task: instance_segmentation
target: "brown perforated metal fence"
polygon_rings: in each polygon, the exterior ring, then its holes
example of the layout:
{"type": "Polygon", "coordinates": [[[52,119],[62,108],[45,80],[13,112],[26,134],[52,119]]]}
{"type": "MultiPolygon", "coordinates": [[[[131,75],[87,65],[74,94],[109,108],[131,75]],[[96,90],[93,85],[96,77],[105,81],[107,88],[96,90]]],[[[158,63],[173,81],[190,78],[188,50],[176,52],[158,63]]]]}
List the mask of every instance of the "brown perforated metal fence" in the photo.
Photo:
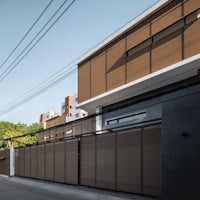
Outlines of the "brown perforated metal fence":
{"type": "Polygon", "coordinates": [[[1,151],[0,152],[0,174],[9,175],[10,175],[10,151],[8,150],[3,150],[1,151]]]}
{"type": "Polygon", "coordinates": [[[161,145],[161,125],[152,125],[133,129],[110,133],[84,136],[76,138],[48,143],[24,148],[16,149],[15,154],[15,175],[52,181],[76,185],[82,185],[119,191],[157,196],[160,196],[161,184],[161,157],[160,153],[161,145]]]}

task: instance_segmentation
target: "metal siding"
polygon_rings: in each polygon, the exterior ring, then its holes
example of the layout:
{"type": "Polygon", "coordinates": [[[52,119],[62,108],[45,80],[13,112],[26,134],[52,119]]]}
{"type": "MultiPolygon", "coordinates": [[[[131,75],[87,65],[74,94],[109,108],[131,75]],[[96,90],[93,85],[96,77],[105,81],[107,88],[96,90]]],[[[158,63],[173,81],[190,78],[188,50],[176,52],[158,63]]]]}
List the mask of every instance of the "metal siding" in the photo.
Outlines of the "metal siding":
{"type": "Polygon", "coordinates": [[[55,145],[55,181],[58,182],[64,182],[65,176],[65,142],[63,141],[59,142],[56,142],[55,145]]]}
{"type": "Polygon", "coordinates": [[[142,77],[149,74],[150,72],[150,52],[148,52],[144,54],[127,62],[127,82],[130,82],[142,77]]]}
{"type": "Polygon", "coordinates": [[[188,26],[184,33],[184,44],[185,54],[185,58],[187,58],[197,54],[200,53],[200,23],[200,19],[197,20],[197,21],[192,24],[188,26]]]}
{"type": "Polygon", "coordinates": [[[45,177],[45,168],[44,170],[45,166],[45,146],[44,144],[42,145],[38,145],[38,164],[37,162],[38,166],[37,167],[38,171],[37,175],[38,179],[44,179],[45,177]]]}
{"type": "Polygon", "coordinates": [[[104,135],[97,135],[96,142],[96,187],[115,190],[115,135],[113,132],[112,134],[104,135]]]}
{"type": "Polygon", "coordinates": [[[107,89],[108,91],[115,88],[125,84],[125,65],[126,61],[125,48],[125,39],[122,39],[110,48],[107,51],[107,89]]]}
{"type": "Polygon", "coordinates": [[[95,187],[95,136],[86,136],[88,137],[83,137],[81,138],[80,153],[81,157],[80,158],[80,184],[83,185],[95,187]]]}
{"type": "Polygon", "coordinates": [[[19,157],[20,165],[19,176],[24,176],[25,174],[24,175],[25,167],[25,159],[24,148],[21,148],[19,149],[20,153],[20,159],[19,157]]]}
{"type": "Polygon", "coordinates": [[[142,193],[147,195],[151,195],[158,196],[161,194],[161,126],[153,126],[149,127],[145,127],[143,130],[142,135],[142,193]]]}
{"type": "Polygon", "coordinates": [[[91,88],[90,83],[91,85],[90,80],[90,62],[87,63],[81,66],[79,66],[78,71],[78,95],[79,99],[78,97],[79,103],[80,103],[86,100],[90,99],[90,86],[91,88]]]}
{"type": "Polygon", "coordinates": [[[177,62],[181,61],[182,53],[182,40],[181,36],[178,36],[174,38],[167,41],[163,44],[157,47],[152,50],[152,72],[154,72],[169,66],[177,62]]]}
{"type": "Polygon", "coordinates": [[[37,158],[38,160],[37,156],[38,158],[37,151],[37,146],[31,146],[31,170],[30,177],[33,178],[37,178],[37,158]]]}
{"type": "Polygon", "coordinates": [[[45,153],[46,157],[45,155],[46,162],[45,160],[45,179],[48,180],[53,181],[54,179],[54,161],[55,163],[54,158],[54,143],[48,143],[50,144],[46,144],[45,153]]]}
{"type": "Polygon", "coordinates": [[[73,139],[71,140],[67,140],[66,143],[66,156],[65,161],[66,159],[65,167],[66,165],[65,172],[66,176],[65,178],[65,182],[69,184],[73,184],[77,185],[78,183],[78,139],[73,139]]]}
{"type": "Polygon", "coordinates": [[[105,52],[103,53],[91,60],[91,97],[94,97],[103,93],[106,92],[106,70],[105,72],[106,64],[106,56],[105,52]]]}
{"type": "Polygon", "coordinates": [[[31,159],[30,155],[31,157],[30,147],[26,147],[24,150],[25,156],[25,169],[24,176],[26,177],[30,177],[30,166],[31,162],[30,164],[31,159]]]}
{"type": "Polygon", "coordinates": [[[141,193],[141,128],[138,129],[120,132],[116,135],[116,154],[117,156],[116,161],[117,159],[116,168],[117,169],[116,176],[116,189],[120,191],[122,191],[134,193],[141,193]]]}

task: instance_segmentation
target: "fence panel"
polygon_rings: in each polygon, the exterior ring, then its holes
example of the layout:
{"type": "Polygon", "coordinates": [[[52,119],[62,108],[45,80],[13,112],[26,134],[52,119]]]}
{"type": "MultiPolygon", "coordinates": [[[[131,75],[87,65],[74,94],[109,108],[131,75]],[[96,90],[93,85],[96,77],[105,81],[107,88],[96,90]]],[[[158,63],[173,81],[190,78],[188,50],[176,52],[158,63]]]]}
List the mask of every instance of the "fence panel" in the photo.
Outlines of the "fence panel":
{"type": "Polygon", "coordinates": [[[38,145],[38,156],[37,175],[38,179],[45,179],[45,146],[44,144],[42,145],[38,145]]]}
{"type": "Polygon", "coordinates": [[[96,141],[95,136],[88,136],[86,137],[82,137],[80,143],[80,184],[83,185],[95,187],[95,157],[96,141]]]}
{"type": "Polygon", "coordinates": [[[102,188],[115,190],[115,133],[110,133],[112,134],[97,135],[96,142],[96,187],[102,188]]]}
{"type": "Polygon", "coordinates": [[[70,140],[67,140],[66,143],[66,157],[65,159],[66,161],[65,166],[66,164],[65,173],[66,174],[65,181],[66,183],[71,184],[77,185],[78,183],[78,139],[74,139],[70,140]]]}
{"type": "Polygon", "coordinates": [[[30,169],[31,169],[30,173],[30,177],[33,178],[37,178],[37,163],[38,157],[37,150],[37,146],[32,146],[31,149],[31,164],[30,169]]]}
{"type": "Polygon", "coordinates": [[[31,152],[30,147],[26,147],[24,150],[25,158],[25,168],[24,166],[25,170],[24,175],[26,177],[30,177],[30,169],[31,165],[30,167],[31,163],[31,152]]]}
{"type": "Polygon", "coordinates": [[[55,145],[55,181],[58,182],[64,182],[65,180],[65,141],[59,141],[61,142],[56,142],[55,145]]]}
{"type": "Polygon", "coordinates": [[[51,181],[55,180],[54,179],[54,161],[55,163],[54,158],[54,143],[48,143],[47,145],[46,143],[45,154],[45,179],[51,181]]]}
{"type": "Polygon", "coordinates": [[[20,166],[19,170],[20,168],[19,172],[19,176],[25,176],[25,172],[24,174],[25,170],[25,155],[24,151],[25,153],[24,148],[20,148],[19,151],[19,156],[20,154],[19,161],[19,168],[20,166]]]}
{"type": "Polygon", "coordinates": [[[116,138],[116,189],[120,191],[130,192],[135,193],[141,193],[141,128],[138,129],[125,131],[124,131],[117,133],[116,138]]]}

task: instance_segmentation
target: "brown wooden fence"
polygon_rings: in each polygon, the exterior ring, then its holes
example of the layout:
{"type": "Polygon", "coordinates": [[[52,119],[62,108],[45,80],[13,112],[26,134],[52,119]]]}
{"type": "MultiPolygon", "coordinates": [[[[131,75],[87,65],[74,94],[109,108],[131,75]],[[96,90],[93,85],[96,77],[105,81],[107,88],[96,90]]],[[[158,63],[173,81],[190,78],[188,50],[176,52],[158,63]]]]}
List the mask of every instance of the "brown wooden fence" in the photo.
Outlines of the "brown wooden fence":
{"type": "Polygon", "coordinates": [[[161,174],[161,157],[160,153],[161,143],[161,129],[160,125],[151,125],[129,130],[104,134],[85,136],[77,138],[54,142],[18,149],[15,150],[15,175],[20,176],[77,185],[82,185],[119,191],[157,196],[160,196],[161,182],[160,184],[161,174]]]}

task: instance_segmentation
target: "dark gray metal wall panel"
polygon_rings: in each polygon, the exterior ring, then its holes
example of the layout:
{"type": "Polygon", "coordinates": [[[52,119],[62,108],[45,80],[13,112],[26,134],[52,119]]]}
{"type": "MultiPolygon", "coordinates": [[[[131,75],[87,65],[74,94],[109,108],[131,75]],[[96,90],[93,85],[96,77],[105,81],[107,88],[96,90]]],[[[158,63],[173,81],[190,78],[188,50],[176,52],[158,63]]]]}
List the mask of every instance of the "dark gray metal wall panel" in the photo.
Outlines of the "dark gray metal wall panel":
{"type": "Polygon", "coordinates": [[[102,135],[97,135],[96,142],[96,187],[115,190],[115,135],[113,132],[112,134],[102,135]]]}
{"type": "Polygon", "coordinates": [[[95,187],[95,142],[96,144],[95,136],[86,136],[88,137],[83,137],[81,138],[80,151],[80,184],[83,185],[95,187]]]}
{"type": "Polygon", "coordinates": [[[19,167],[20,165],[19,176],[24,176],[25,174],[25,159],[24,148],[20,148],[19,150],[20,152],[19,156],[20,154],[19,162],[20,160],[19,167]]]}
{"type": "Polygon", "coordinates": [[[200,183],[200,161],[199,157],[200,153],[200,111],[200,106],[199,102],[200,98],[200,84],[192,87],[177,91],[164,96],[163,97],[164,102],[162,108],[163,117],[162,122],[162,194],[161,196],[163,200],[195,200],[199,199],[200,183]]]}
{"type": "Polygon", "coordinates": [[[38,158],[37,173],[38,171],[37,175],[38,179],[44,179],[45,177],[45,146],[44,144],[42,145],[38,145],[38,158]]]}
{"type": "Polygon", "coordinates": [[[117,169],[116,176],[116,189],[120,191],[130,192],[135,193],[141,193],[141,128],[137,129],[136,129],[125,131],[124,131],[117,133],[116,138],[116,171],[117,169]]]}
{"type": "Polygon", "coordinates": [[[38,157],[37,152],[37,146],[31,146],[31,169],[30,167],[31,171],[30,176],[32,178],[37,178],[37,161],[38,157]]]}
{"type": "Polygon", "coordinates": [[[19,153],[20,153],[18,148],[16,148],[15,151],[15,175],[18,176],[19,176],[20,172],[19,174],[20,168],[19,164],[20,165],[19,155],[20,157],[19,153]]]}
{"type": "Polygon", "coordinates": [[[64,182],[65,180],[65,141],[60,141],[62,142],[56,142],[55,145],[55,181],[58,182],[64,182]]]}
{"type": "Polygon", "coordinates": [[[143,129],[142,136],[142,193],[144,194],[158,196],[161,194],[161,127],[162,126],[158,125],[156,126],[152,126],[146,127],[143,129]]]}
{"type": "Polygon", "coordinates": [[[78,183],[78,139],[73,139],[71,140],[67,140],[66,143],[66,156],[65,160],[66,160],[65,166],[66,164],[65,172],[66,176],[65,177],[65,182],[69,184],[72,184],[77,185],[78,183]]]}
{"type": "Polygon", "coordinates": [[[46,143],[45,154],[45,179],[48,180],[53,181],[54,179],[54,161],[55,163],[54,158],[54,143],[48,143],[47,145],[46,143]]]}

